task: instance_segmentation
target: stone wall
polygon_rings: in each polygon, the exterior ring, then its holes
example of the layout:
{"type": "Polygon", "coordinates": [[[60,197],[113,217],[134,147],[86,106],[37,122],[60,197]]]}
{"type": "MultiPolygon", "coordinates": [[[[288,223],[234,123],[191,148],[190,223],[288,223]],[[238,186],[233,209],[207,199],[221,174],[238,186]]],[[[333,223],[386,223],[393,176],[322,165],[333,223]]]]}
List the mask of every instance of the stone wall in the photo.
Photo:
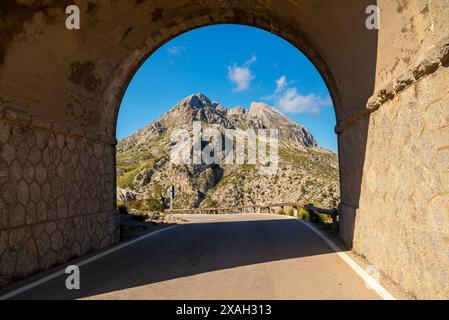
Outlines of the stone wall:
{"type": "MultiPolygon", "coordinates": [[[[360,142],[361,128],[369,128],[364,143],[366,152],[362,168],[354,167],[355,172],[363,171],[360,194],[352,195],[346,191],[341,207],[343,240],[353,245],[354,251],[379,267],[384,274],[413,296],[417,298],[449,298],[449,82],[449,39],[445,33],[437,33],[440,39],[433,39],[433,43],[416,51],[416,55],[401,72],[392,72],[389,77],[385,77],[375,94],[369,99],[365,110],[348,118],[337,126],[340,137],[343,162],[350,159],[348,150],[356,151],[360,142]],[[368,120],[367,126],[362,124],[368,120]]],[[[434,33],[438,30],[437,24],[432,24],[434,33]]]]}
{"type": "Polygon", "coordinates": [[[448,3],[444,1],[381,1],[382,15],[379,39],[375,92],[363,110],[343,119],[336,128],[340,141],[341,172],[345,182],[342,186],[341,223],[342,238],[358,254],[380,268],[383,274],[412,296],[422,299],[449,298],[449,67],[449,30],[446,25],[449,17],[448,3]],[[362,172],[359,183],[360,189],[353,189],[358,172],[362,172]],[[359,158],[363,153],[364,161],[352,161],[351,154],[359,158]],[[355,174],[346,174],[352,169],[355,174]],[[365,152],[360,153],[361,145],[365,152]]]}
{"type": "Polygon", "coordinates": [[[115,148],[111,141],[94,140],[79,128],[70,128],[63,124],[32,118],[25,113],[8,108],[0,112],[0,285],[28,275],[110,245],[118,240],[118,228],[116,212],[114,206],[115,160],[115,148]]]}
{"type": "Polygon", "coordinates": [[[441,67],[435,72],[410,86],[392,100],[387,102],[371,115],[368,137],[367,151],[360,204],[357,214],[354,242],[354,250],[365,256],[370,262],[377,265],[394,281],[417,298],[449,298],[449,89],[449,68],[441,67]]]}

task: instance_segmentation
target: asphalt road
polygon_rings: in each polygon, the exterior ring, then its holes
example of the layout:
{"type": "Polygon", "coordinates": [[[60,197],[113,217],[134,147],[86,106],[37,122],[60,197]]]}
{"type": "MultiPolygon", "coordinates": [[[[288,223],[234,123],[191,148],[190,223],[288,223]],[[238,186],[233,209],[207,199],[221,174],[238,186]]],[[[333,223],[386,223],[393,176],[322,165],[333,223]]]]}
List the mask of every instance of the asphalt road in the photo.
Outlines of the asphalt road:
{"type": "Polygon", "coordinates": [[[299,221],[285,217],[262,214],[250,214],[246,215],[189,216],[191,222],[162,232],[107,255],[80,268],[81,282],[81,290],[68,291],[65,286],[66,275],[60,276],[14,297],[14,299],[214,299],[380,299],[378,295],[367,287],[362,279],[319,237],[299,221]]]}

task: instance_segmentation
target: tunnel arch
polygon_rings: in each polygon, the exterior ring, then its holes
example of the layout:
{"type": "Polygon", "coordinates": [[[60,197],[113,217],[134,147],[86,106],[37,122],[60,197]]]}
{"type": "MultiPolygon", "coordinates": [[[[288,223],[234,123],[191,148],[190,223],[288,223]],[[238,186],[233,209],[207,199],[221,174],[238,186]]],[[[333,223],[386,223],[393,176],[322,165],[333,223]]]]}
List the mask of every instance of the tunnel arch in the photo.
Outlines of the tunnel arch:
{"type": "MultiPolygon", "coordinates": [[[[208,92],[211,87],[207,84],[201,82],[205,79],[217,81],[222,85],[222,81],[227,82],[225,76],[221,74],[227,64],[231,65],[230,61],[226,62],[218,56],[223,55],[229,59],[233,59],[241,55],[232,54],[241,46],[253,53],[253,57],[257,56],[257,62],[265,66],[254,72],[259,80],[257,86],[260,86],[262,82],[269,83],[276,78],[290,73],[289,77],[291,77],[297,72],[301,73],[294,76],[295,80],[290,79],[290,86],[295,86],[295,90],[297,89],[293,82],[301,83],[299,91],[302,95],[307,96],[313,92],[327,101],[326,105],[319,108],[319,112],[312,117],[326,119],[326,123],[323,122],[314,126],[312,121],[310,127],[304,124],[317,140],[320,147],[326,148],[334,152],[338,146],[337,137],[334,131],[336,120],[335,107],[330,105],[329,100],[336,101],[333,97],[338,96],[338,93],[331,95],[329,87],[322,74],[305,54],[290,42],[269,31],[255,27],[241,24],[230,24],[220,23],[197,27],[168,38],[170,40],[164,41],[157,45],[155,50],[151,51],[135,64],[136,68],[130,68],[125,80],[121,82],[126,84],[115,91],[122,92],[117,99],[116,114],[117,114],[114,127],[118,127],[117,132],[113,134],[122,142],[118,141],[117,154],[117,169],[119,173],[117,174],[118,200],[120,204],[127,203],[126,199],[122,198],[123,194],[129,189],[131,194],[137,195],[138,201],[145,201],[147,198],[142,195],[144,194],[133,187],[134,183],[130,183],[125,177],[128,173],[127,164],[136,163],[140,163],[137,158],[129,159],[124,154],[129,154],[129,150],[126,141],[132,141],[131,135],[141,136],[142,132],[152,125],[153,121],[157,121],[172,111],[166,106],[173,107],[180,99],[197,92],[208,92]],[[194,71],[191,66],[187,72],[190,76],[185,76],[183,68],[177,69],[177,72],[170,72],[170,78],[163,74],[166,68],[171,70],[173,68],[172,64],[192,65],[192,60],[198,60],[198,54],[202,57],[195,64],[194,71]],[[235,36],[230,36],[222,39],[224,29],[231,34],[247,34],[244,41],[235,42],[235,36]],[[166,102],[162,106],[158,101],[161,93],[165,98],[178,96],[180,92],[184,92],[182,97],[166,102]],[[319,83],[319,87],[312,90],[319,90],[319,94],[314,91],[304,91],[307,82],[314,83],[319,83]],[[291,64],[286,64],[290,67],[279,69],[279,61],[301,61],[301,65],[291,64]],[[332,147],[321,144],[321,137],[318,135],[324,133],[332,143],[332,147]],[[261,61],[265,61],[270,58],[277,59],[270,64],[276,63],[271,72],[269,66],[261,61]],[[183,86],[175,86],[178,83],[192,83],[188,92],[183,91],[183,86]],[[172,48],[182,48],[181,53],[172,55],[169,50],[172,48]],[[146,105],[157,106],[158,113],[151,112],[152,107],[141,108],[146,105]],[[216,65],[219,60],[223,70],[218,71],[212,66],[216,65]],[[290,54],[286,57],[285,53],[280,55],[276,49],[277,47],[290,54]],[[161,57],[166,50],[165,59],[171,60],[162,62],[162,67],[160,61],[161,57]],[[180,58],[187,54],[188,58],[174,62],[175,57],[180,58]],[[267,50],[267,45],[276,50],[267,53],[262,51],[267,50]],[[126,134],[122,134],[121,129],[124,127],[128,128],[126,134]],[[163,88],[158,85],[161,83],[171,84],[163,88]],[[273,79],[266,79],[262,74],[266,73],[273,79]],[[201,72],[204,70],[210,70],[205,77],[201,72]],[[306,72],[308,77],[301,77],[300,74],[306,72]],[[258,38],[258,42],[251,41],[252,37],[258,38]],[[219,40],[220,45],[215,43],[214,38],[219,40]],[[156,65],[160,67],[155,70],[151,67],[156,65]],[[213,75],[210,71],[212,67],[214,71],[213,75]],[[196,75],[192,79],[190,75],[196,75]],[[198,39],[196,42],[192,37],[198,39]],[[248,46],[246,42],[252,43],[248,46]],[[230,48],[228,53],[226,48],[230,48]],[[132,92],[128,96],[127,92],[132,92]],[[133,129],[129,130],[130,125],[133,129]],[[205,46],[201,46],[204,42],[205,46]],[[261,75],[264,79],[260,79],[261,75]],[[259,55],[262,55],[261,60],[259,55]],[[124,180],[128,181],[126,184],[124,180]],[[157,59],[158,63],[154,60],[157,59]],[[217,61],[211,61],[217,59],[217,61]]],[[[337,168],[332,179],[333,184],[332,193],[336,190],[335,199],[329,206],[336,207],[338,202],[337,198],[340,193],[339,183],[338,154],[336,153],[335,162],[337,168]]],[[[294,195],[284,195],[277,200],[280,201],[290,201],[302,201],[303,196],[299,195],[293,200],[294,195]]],[[[182,185],[182,181],[168,181],[168,178],[161,179],[157,178],[159,184],[165,187],[167,184],[182,185]]],[[[231,108],[234,106],[244,106],[249,107],[248,101],[242,105],[241,96],[234,103],[222,104],[222,106],[231,108]]],[[[267,99],[268,94],[276,95],[272,91],[257,94],[258,97],[252,97],[254,102],[267,99]]],[[[215,92],[215,96],[210,93],[211,100],[224,101],[216,98],[227,89],[223,89],[215,92]]],[[[144,186],[149,191],[150,183],[156,175],[157,170],[148,177],[149,179],[144,186]]],[[[287,110],[286,116],[293,120],[294,115],[301,116],[308,113],[307,111],[296,114],[294,111],[289,114],[287,110]]],[[[258,197],[255,203],[263,203],[270,198],[265,197],[258,197]]],[[[154,190],[151,196],[157,199],[161,199],[162,195],[155,195],[154,190]]],[[[132,201],[129,201],[129,208],[137,208],[132,201]]],[[[332,75],[326,77],[331,80],[336,90],[332,75]]],[[[282,109],[274,104],[271,105],[283,113],[282,109]]],[[[325,63],[322,60],[319,64],[326,67],[325,63]]],[[[249,92],[256,90],[254,84],[249,92]]],[[[301,122],[301,117],[294,121],[301,122]]],[[[180,190],[178,197],[183,196],[180,190]]],[[[312,52],[311,48],[306,51],[312,52]]],[[[324,197],[328,199],[327,193],[324,197]]],[[[165,129],[170,130],[170,126],[165,129]]],[[[295,189],[299,190],[299,186],[295,189]]]]}
{"type": "MultiPolygon", "coordinates": [[[[6,50],[2,58],[0,84],[5,117],[14,126],[30,126],[29,136],[32,140],[43,130],[50,133],[47,144],[59,138],[61,145],[59,151],[49,148],[56,161],[68,149],[75,157],[72,167],[68,164],[48,165],[47,179],[53,190],[62,189],[62,194],[47,200],[56,204],[46,203],[47,218],[31,223],[8,224],[4,229],[9,237],[20,231],[28,230],[36,224],[50,228],[43,233],[21,238],[19,252],[7,251],[8,259],[13,262],[28,257],[28,268],[14,270],[9,264],[4,278],[24,276],[55,262],[62,262],[74,255],[82,255],[91,250],[102,248],[117,241],[117,218],[115,214],[115,131],[119,105],[129,81],[142,63],[164,43],[183,33],[203,26],[228,23],[247,25],[268,31],[284,39],[301,51],[314,65],[327,85],[333,101],[338,125],[347,117],[361,111],[374,90],[377,40],[377,32],[368,32],[364,26],[366,6],[371,2],[366,0],[350,5],[325,1],[286,2],[244,1],[195,1],[188,0],[175,2],[157,1],[79,3],[82,18],[81,29],[76,31],[65,30],[65,16],[62,4],[50,3],[44,6],[26,5],[10,2],[8,20],[21,19],[21,24],[6,24],[13,26],[5,42],[6,50]],[[51,238],[60,238],[50,250],[36,250],[45,234],[51,238]],[[363,46],[348,36],[349,32],[363,40],[363,46]],[[53,231],[53,219],[62,224],[58,231],[53,231]],[[358,73],[347,73],[348,65],[357,67],[358,73]],[[72,205],[74,193],[83,206],[72,205]],[[88,236],[79,230],[82,226],[88,227],[88,236]],[[322,24],[322,17],[332,17],[326,24],[322,24]],[[344,15],[334,14],[341,9],[346,10],[344,15]],[[14,42],[14,35],[31,35],[20,37],[14,42]],[[76,179],[71,177],[70,172],[75,172],[76,179]],[[28,14],[19,17],[20,11],[28,14]],[[56,245],[62,241],[68,245],[56,245]]],[[[367,124],[359,127],[358,146],[342,147],[339,136],[341,194],[346,204],[357,208],[361,182],[367,124]],[[350,152],[358,153],[358,158],[349,166],[341,166],[351,157],[350,152]]],[[[20,181],[10,181],[9,188],[14,191],[21,187],[27,195],[29,186],[20,181]]],[[[8,141],[13,142],[17,138],[11,135],[8,141]]]]}
{"type": "Polygon", "coordinates": [[[379,0],[341,1],[337,0],[251,1],[140,0],[136,1],[74,1],[79,5],[82,17],[80,30],[70,31],[65,28],[65,6],[72,3],[54,0],[39,2],[11,0],[0,3],[0,13],[5,22],[0,29],[0,286],[94,250],[106,247],[119,241],[115,203],[115,124],[119,102],[129,79],[143,59],[171,37],[200,26],[223,23],[234,23],[254,26],[272,32],[293,44],[313,62],[329,87],[336,109],[339,146],[341,193],[341,235],[344,241],[404,288],[419,298],[448,297],[447,279],[440,278],[440,270],[449,268],[449,259],[436,252],[448,252],[449,212],[447,165],[447,95],[449,47],[449,4],[444,0],[428,2],[415,0],[379,0]],[[366,8],[374,3],[381,8],[381,29],[372,31],[365,28],[366,8]],[[430,275],[431,280],[422,282],[416,271],[430,275]]]}
{"type": "Polygon", "coordinates": [[[232,24],[236,25],[253,27],[270,33],[275,35],[286,41],[304,55],[312,64],[318,72],[323,80],[331,97],[336,118],[339,123],[337,109],[341,109],[340,102],[340,96],[339,91],[331,70],[320,56],[314,49],[299,38],[293,37],[291,33],[287,32],[281,33],[285,36],[281,36],[279,32],[274,32],[268,28],[259,26],[254,23],[231,22],[210,23],[206,24],[196,25],[194,21],[191,22],[192,26],[188,25],[186,30],[174,34],[170,34],[154,46],[146,46],[139,51],[147,53],[137,56],[130,57],[131,61],[129,64],[135,66],[128,70],[123,74],[117,75],[121,81],[112,84],[116,88],[108,88],[106,92],[118,92],[114,96],[115,100],[110,103],[114,111],[114,129],[113,133],[115,136],[115,129],[118,117],[120,106],[126,91],[130,83],[140,68],[151,56],[155,52],[175,38],[194,30],[211,26],[232,24]],[[287,37],[291,39],[287,41],[287,37]]]}

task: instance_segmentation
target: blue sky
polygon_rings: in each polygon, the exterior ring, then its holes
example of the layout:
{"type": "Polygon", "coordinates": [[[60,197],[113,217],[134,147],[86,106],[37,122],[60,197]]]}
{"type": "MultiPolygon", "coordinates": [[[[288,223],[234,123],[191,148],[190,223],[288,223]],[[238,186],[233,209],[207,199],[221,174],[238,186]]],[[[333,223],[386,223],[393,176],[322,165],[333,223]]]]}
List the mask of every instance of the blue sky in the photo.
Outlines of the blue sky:
{"type": "Polygon", "coordinates": [[[158,118],[183,98],[194,93],[202,92],[211,99],[219,102],[230,109],[238,105],[248,108],[252,101],[262,101],[278,109],[287,116],[308,128],[322,147],[337,151],[337,138],[333,130],[335,125],[335,116],[328,90],[320,75],[311,62],[298,50],[285,40],[268,32],[255,28],[237,25],[217,25],[197,29],[184,34],[172,40],[160,48],[148,58],[135,75],[127,89],[120,108],[117,130],[117,139],[127,136],[158,118]]]}

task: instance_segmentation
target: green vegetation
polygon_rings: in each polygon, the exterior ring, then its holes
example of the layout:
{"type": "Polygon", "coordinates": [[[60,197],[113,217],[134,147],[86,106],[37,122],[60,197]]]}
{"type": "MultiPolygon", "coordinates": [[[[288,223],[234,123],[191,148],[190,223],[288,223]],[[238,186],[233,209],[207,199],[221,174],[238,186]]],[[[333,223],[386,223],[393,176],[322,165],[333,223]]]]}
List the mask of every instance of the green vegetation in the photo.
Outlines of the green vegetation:
{"type": "Polygon", "coordinates": [[[283,146],[284,147],[279,147],[279,157],[284,161],[303,168],[312,174],[318,177],[325,178],[338,178],[338,169],[328,165],[334,161],[335,154],[321,153],[312,149],[305,151],[287,147],[283,146]]]}
{"type": "Polygon", "coordinates": [[[313,222],[317,224],[322,228],[327,230],[332,228],[332,218],[328,215],[314,212],[312,217],[310,213],[305,209],[301,207],[298,213],[298,218],[301,220],[305,220],[313,222]]]}
{"type": "Polygon", "coordinates": [[[320,213],[316,214],[318,218],[318,224],[322,227],[326,229],[330,229],[332,225],[332,219],[329,215],[323,214],[318,214],[320,213]]]}
{"type": "Polygon", "coordinates": [[[213,200],[208,194],[202,203],[201,202],[201,207],[206,208],[216,208],[218,207],[218,203],[214,200],[213,200]]]}
{"type": "Polygon", "coordinates": [[[152,212],[159,211],[163,211],[163,207],[161,203],[156,199],[152,197],[146,200],[134,200],[127,202],[128,206],[130,209],[134,209],[138,211],[148,211],[152,212]]]}
{"type": "Polygon", "coordinates": [[[293,207],[289,207],[286,211],[286,214],[290,216],[294,216],[294,211],[293,207]]]}
{"type": "Polygon", "coordinates": [[[276,214],[281,215],[285,215],[286,214],[283,208],[278,209],[276,210],[276,214]]]}
{"type": "Polygon", "coordinates": [[[140,167],[137,167],[137,168],[127,172],[125,174],[117,176],[117,185],[121,188],[128,188],[131,186],[132,182],[136,176],[139,172],[140,171],[140,167]]]}
{"type": "Polygon", "coordinates": [[[256,165],[252,164],[244,164],[240,169],[224,177],[219,181],[215,187],[216,190],[220,187],[225,186],[229,184],[235,185],[238,189],[239,193],[242,192],[241,185],[242,187],[242,181],[243,181],[249,178],[252,179],[257,176],[258,173],[256,169],[256,165]]]}
{"type": "Polygon", "coordinates": [[[144,210],[142,211],[161,211],[163,210],[163,206],[162,205],[158,200],[153,197],[152,197],[145,201],[144,210]]]}
{"type": "Polygon", "coordinates": [[[308,211],[303,208],[300,208],[298,212],[298,218],[301,220],[309,220],[309,215],[308,211]]]}
{"type": "Polygon", "coordinates": [[[157,197],[163,197],[165,195],[165,191],[164,187],[161,186],[157,181],[153,181],[152,184],[153,190],[153,194],[157,197]]]}
{"type": "Polygon", "coordinates": [[[165,159],[165,157],[154,157],[147,154],[146,158],[145,158],[138,163],[127,164],[126,161],[122,159],[117,161],[117,185],[121,188],[130,188],[134,179],[138,176],[139,173],[146,169],[149,171],[154,170],[155,164],[165,159]]]}

